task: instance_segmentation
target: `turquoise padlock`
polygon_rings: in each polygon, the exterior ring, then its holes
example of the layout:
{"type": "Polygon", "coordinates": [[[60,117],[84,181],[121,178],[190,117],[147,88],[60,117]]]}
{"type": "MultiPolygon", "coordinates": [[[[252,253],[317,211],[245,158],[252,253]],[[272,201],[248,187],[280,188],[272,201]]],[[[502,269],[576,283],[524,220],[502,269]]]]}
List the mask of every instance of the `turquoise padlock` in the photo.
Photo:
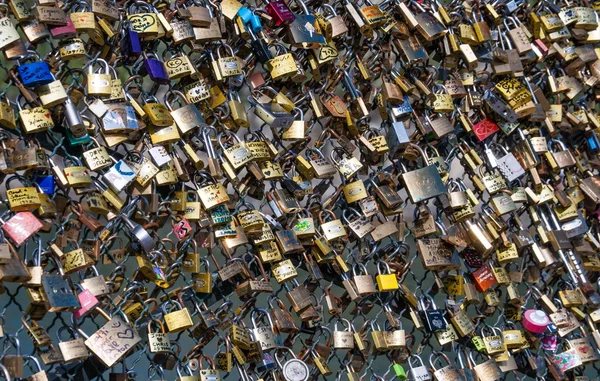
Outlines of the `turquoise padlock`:
{"type": "Polygon", "coordinates": [[[251,10],[248,8],[243,6],[238,10],[237,15],[237,16],[241,18],[244,24],[246,24],[251,21],[250,20],[253,14],[251,10]]]}

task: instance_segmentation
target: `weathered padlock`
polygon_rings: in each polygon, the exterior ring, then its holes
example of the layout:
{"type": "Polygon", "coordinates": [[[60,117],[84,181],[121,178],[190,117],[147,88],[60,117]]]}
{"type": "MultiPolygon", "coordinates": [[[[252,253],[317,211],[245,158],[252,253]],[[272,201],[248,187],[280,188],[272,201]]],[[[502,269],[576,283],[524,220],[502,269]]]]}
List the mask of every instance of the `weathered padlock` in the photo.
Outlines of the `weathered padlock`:
{"type": "Polygon", "coordinates": [[[82,338],[79,338],[76,332],[73,328],[64,326],[58,329],[57,333],[57,337],[59,341],[58,346],[61,353],[65,362],[70,362],[83,360],[89,357],[88,350],[82,338]],[[66,331],[69,332],[72,339],[67,341],[62,341],[62,332],[66,331]]]}
{"type": "Polygon", "coordinates": [[[430,356],[429,362],[434,372],[434,376],[437,381],[443,381],[448,379],[452,379],[462,381],[463,377],[445,354],[441,352],[434,352],[430,356]],[[436,368],[435,364],[441,357],[446,361],[447,365],[439,369],[436,368]]]}

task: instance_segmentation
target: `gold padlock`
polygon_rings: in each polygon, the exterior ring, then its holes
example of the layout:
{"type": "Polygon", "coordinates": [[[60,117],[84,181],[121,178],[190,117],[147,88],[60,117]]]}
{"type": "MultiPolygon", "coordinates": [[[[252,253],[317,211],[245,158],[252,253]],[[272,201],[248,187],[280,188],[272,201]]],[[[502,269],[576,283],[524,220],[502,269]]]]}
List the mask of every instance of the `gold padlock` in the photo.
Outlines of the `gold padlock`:
{"type": "Polygon", "coordinates": [[[19,176],[13,176],[6,180],[6,193],[10,210],[15,212],[22,211],[32,211],[40,207],[41,203],[39,196],[38,190],[36,187],[30,186],[11,189],[10,183],[15,180],[19,180],[23,185],[25,180],[19,176]]]}
{"type": "Polygon", "coordinates": [[[89,62],[87,78],[87,86],[88,94],[106,97],[110,96],[112,91],[111,84],[112,86],[112,80],[108,63],[104,60],[99,58],[89,62]],[[95,73],[93,67],[96,62],[101,63],[104,69],[104,73],[95,73]]]}
{"type": "Polygon", "coordinates": [[[143,99],[144,104],[143,109],[147,116],[150,123],[155,126],[160,127],[165,127],[173,125],[174,121],[172,116],[167,107],[163,104],[159,103],[157,98],[153,96],[143,99]],[[154,102],[148,102],[148,100],[152,100],[154,102]]]}

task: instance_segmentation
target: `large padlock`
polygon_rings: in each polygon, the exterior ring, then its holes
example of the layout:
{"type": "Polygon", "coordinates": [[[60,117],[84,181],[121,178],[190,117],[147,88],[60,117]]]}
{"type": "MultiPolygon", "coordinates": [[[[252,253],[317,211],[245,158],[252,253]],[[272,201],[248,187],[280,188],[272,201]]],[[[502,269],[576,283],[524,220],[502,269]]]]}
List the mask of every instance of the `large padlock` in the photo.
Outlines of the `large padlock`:
{"type": "Polygon", "coordinates": [[[65,363],[83,360],[88,358],[88,349],[85,344],[83,338],[78,337],[75,330],[71,327],[63,326],[58,329],[57,334],[59,342],[58,345],[65,363]],[[69,332],[72,340],[64,341],[61,340],[61,334],[65,331],[69,332]]]}
{"type": "Polygon", "coordinates": [[[352,330],[352,326],[350,322],[346,319],[338,319],[334,325],[333,336],[333,345],[335,349],[353,349],[355,346],[355,341],[354,334],[352,330]],[[340,320],[345,326],[345,330],[342,331],[338,330],[338,324],[340,320]]]}
{"type": "Polygon", "coordinates": [[[166,325],[169,332],[180,332],[187,329],[192,327],[193,323],[189,311],[187,307],[183,307],[177,302],[171,302],[171,309],[165,303],[162,308],[163,309],[164,319],[166,325]]]}
{"type": "Polygon", "coordinates": [[[39,196],[38,188],[35,186],[26,186],[12,189],[10,183],[16,180],[20,181],[23,185],[27,185],[27,181],[24,177],[18,176],[12,176],[6,180],[6,194],[10,210],[15,212],[22,211],[32,211],[40,207],[41,203],[39,196]]]}
{"type": "Polygon", "coordinates": [[[296,0],[296,4],[298,4],[303,13],[299,14],[294,14],[295,19],[289,26],[289,30],[293,44],[304,49],[315,49],[326,43],[324,36],[317,29],[317,25],[315,16],[310,14],[310,12],[302,0],[296,0]]]}

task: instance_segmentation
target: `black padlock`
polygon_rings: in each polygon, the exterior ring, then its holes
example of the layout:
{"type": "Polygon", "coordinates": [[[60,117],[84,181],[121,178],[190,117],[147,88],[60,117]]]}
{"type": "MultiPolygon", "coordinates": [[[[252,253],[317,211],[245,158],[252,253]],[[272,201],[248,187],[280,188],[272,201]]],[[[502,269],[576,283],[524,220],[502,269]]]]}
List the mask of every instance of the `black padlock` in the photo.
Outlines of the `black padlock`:
{"type": "Polygon", "coordinates": [[[445,330],[447,327],[447,323],[443,315],[444,314],[443,310],[437,309],[435,305],[435,302],[432,296],[427,294],[420,298],[419,302],[421,310],[422,317],[426,324],[427,328],[430,332],[436,332],[445,330]]]}

